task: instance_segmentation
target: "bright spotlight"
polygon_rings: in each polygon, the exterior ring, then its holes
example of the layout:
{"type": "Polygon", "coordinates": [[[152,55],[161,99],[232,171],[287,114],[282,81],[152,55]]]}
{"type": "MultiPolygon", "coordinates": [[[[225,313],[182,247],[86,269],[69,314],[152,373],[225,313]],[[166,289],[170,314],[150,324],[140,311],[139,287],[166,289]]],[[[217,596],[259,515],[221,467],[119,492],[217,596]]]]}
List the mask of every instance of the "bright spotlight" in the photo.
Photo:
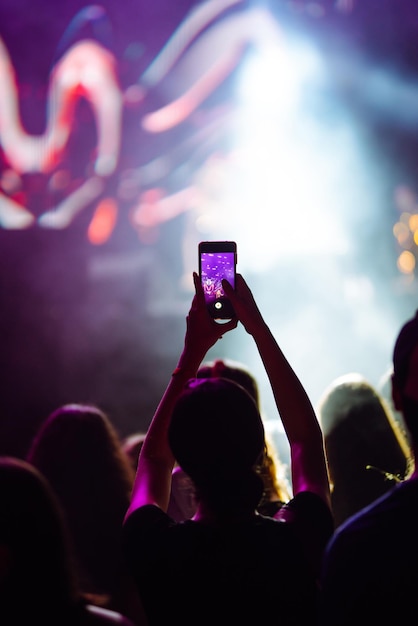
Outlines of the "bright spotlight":
{"type": "MultiPolygon", "coordinates": [[[[329,121],[318,115],[315,98],[330,98],[324,90],[327,79],[325,65],[313,43],[301,38],[295,39],[280,34],[276,39],[268,38],[265,45],[257,46],[245,61],[237,79],[236,90],[237,114],[232,143],[234,148],[226,188],[222,198],[224,222],[227,221],[226,230],[234,233],[234,238],[239,239],[243,258],[251,259],[251,270],[262,271],[271,267],[283,256],[298,257],[304,254],[327,253],[344,254],[348,247],[345,233],[335,209],[341,198],[333,196],[332,183],[345,166],[342,159],[337,163],[333,146],[326,147],[330,141],[344,142],[345,155],[352,153],[352,121],[338,120],[337,140],[331,138],[329,121]],[[257,259],[253,256],[254,241],[263,242],[258,248],[257,259]]],[[[328,109],[338,109],[338,104],[327,100],[328,109]]]]}

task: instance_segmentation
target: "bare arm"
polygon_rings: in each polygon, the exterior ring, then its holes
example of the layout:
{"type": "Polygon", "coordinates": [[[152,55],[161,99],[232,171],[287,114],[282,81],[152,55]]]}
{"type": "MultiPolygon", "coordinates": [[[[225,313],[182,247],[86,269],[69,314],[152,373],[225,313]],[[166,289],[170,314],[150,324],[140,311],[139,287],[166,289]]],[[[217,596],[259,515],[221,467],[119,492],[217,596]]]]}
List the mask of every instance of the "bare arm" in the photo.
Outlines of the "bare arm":
{"type": "Polygon", "coordinates": [[[187,381],[195,376],[200,365],[207,352],[223,334],[236,327],[238,322],[237,318],[222,325],[215,322],[210,316],[207,310],[203,292],[198,275],[194,272],[193,277],[196,292],[186,322],[186,330],[184,347],[179,359],[175,373],[171,378],[153,417],[140,453],[137,471],[130,504],[126,517],[139,507],[148,504],[153,504],[166,511],[168,507],[171,485],[171,478],[174,460],[168,441],[168,430],[173,408],[187,381]]]}
{"type": "Polygon", "coordinates": [[[235,292],[225,280],[224,291],[231,300],[238,317],[248,333],[253,336],[270,381],[276,404],[290,445],[293,494],[303,491],[311,491],[317,494],[330,506],[329,484],[322,433],[312,405],[299,379],[288,362],[263,318],[250,290],[243,277],[238,273],[235,292]]]}

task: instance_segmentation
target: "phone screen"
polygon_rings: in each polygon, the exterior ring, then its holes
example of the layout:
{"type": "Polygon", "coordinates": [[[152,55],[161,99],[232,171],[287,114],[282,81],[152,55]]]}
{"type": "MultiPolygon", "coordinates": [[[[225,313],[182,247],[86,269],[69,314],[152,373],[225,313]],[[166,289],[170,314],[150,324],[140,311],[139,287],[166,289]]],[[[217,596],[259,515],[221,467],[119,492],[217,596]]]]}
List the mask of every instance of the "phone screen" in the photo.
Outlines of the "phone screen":
{"type": "Polygon", "coordinates": [[[237,258],[235,242],[201,242],[199,245],[199,262],[200,276],[208,309],[212,317],[220,319],[231,319],[235,314],[231,303],[225,294],[222,285],[222,280],[227,279],[234,289],[235,287],[236,261],[237,258]]]}

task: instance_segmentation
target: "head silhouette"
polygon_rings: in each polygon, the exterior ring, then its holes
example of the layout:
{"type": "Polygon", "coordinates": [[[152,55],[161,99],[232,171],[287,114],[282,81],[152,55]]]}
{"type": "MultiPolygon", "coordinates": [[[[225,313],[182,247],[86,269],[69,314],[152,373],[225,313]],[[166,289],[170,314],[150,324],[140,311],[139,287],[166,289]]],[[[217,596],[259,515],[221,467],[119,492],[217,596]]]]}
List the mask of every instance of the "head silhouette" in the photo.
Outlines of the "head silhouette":
{"type": "Polygon", "coordinates": [[[69,404],[60,407],[50,415],[41,426],[28,452],[27,460],[43,473],[56,493],[66,516],[74,545],[79,574],[84,590],[94,594],[106,594],[117,585],[124,567],[120,544],[121,525],[128,506],[135,472],[127,456],[123,453],[119,437],[112,423],[105,413],[95,406],[80,404],[69,404]]]}
{"type": "Polygon", "coordinates": [[[44,477],[28,463],[19,459],[3,457],[0,460],[0,565],[0,591],[2,619],[7,623],[30,623],[18,621],[25,615],[30,616],[36,623],[40,615],[48,623],[49,618],[70,610],[79,598],[70,557],[70,545],[63,513],[52,489],[44,477]]]}
{"type": "Polygon", "coordinates": [[[245,365],[237,361],[231,359],[225,360],[217,359],[211,362],[207,362],[201,365],[197,373],[197,378],[216,378],[220,377],[232,380],[243,387],[251,396],[254,400],[259,410],[260,410],[260,402],[258,385],[255,378],[245,365]]]}
{"type": "MultiPolygon", "coordinates": [[[[263,498],[260,504],[273,500],[286,501],[290,499],[290,490],[285,477],[285,468],[278,454],[272,441],[266,436],[265,441],[265,448],[263,456],[258,467],[258,471],[264,482],[264,491],[263,498]]],[[[250,395],[254,400],[261,414],[261,409],[260,396],[258,382],[247,366],[238,361],[230,359],[225,360],[219,359],[205,362],[201,365],[197,373],[197,378],[214,378],[221,377],[235,382],[243,387],[250,395]]]]}
{"type": "Polygon", "coordinates": [[[416,455],[418,444],[418,310],[414,317],[406,322],[402,327],[397,337],[394,348],[393,355],[393,364],[392,395],[395,408],[401,412],[412,440],[414,449],[416,455]]]}
{"type": "Polygon", "coordinates": [[[409,447],[385,400],[364,377],[355,372],[336,378],[325,391],[319,403],[318,412],[321,425],[324,434],[325,446],[332,489],[332,500],[335,519],[338,524],[386,492],[397,478],[403,478],[408,470],[409,447]]]}
{"type": "Polygon", "coordinates": [[[195,485],[197,498],[203,500],[218,512],[229,514],[247,512],[256,507],[263,493],[263,482],[254,468],[263,454],[265,444],[263,423],[255,401],[245,389],[233,381],[222,378],[203,378],[190,380],[174,407],[169,430],[169,440],[172,451],[179,465],[190,477],[195,485]]]}

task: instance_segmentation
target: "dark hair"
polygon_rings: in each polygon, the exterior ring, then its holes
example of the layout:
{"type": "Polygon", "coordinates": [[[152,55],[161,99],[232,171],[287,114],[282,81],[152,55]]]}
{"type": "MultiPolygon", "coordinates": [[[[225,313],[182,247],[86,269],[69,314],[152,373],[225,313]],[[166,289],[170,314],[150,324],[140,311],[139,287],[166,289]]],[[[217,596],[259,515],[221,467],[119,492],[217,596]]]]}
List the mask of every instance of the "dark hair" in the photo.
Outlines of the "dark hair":
{"type": "Polygon", "coordinates": [[[414,445],[418,442],[418,421],[417,417],[418,411],[418,401],[405,393],[405,389],[409,377],[411,357],[418,345],[418,309],[415,316],[404,324],[398,334],[393,351],[393,380],[395,385],[402,397],[402,416],[414,445]]]}
{"type": "Polygon", "coordinates": [[[232,380],[242,386],[251,396],[254,400],[259,410],[260,408],[259,391],[257,381],[248,369],[241,363],[237,361],[229,360],[225,361],[220,359],[217,359],[212,362],[207,362],[201,365],[196,376],[198,378],[215,378],[220,377],[232,380]]]}
{"type": "Polygon", "coordinates": [[[223,378],[197,379],[190,380],[176,403],[172,416],[168,436],[172,452],[178,463],[190,477],[195,485],[197,498],[206,500],[214,510],[228,514],[250,510],[255,508],[262,497],[263,483],[255,468],[263,453],[265,444],[263,423],[255,402],[248,392],[237,383],[223,378]]]}
{"type": "Polygon", "coordinates": [[[406,383],[409,371],[409,362],[412,354],[418,344],[418,309],[415,316],[403,325],[397,337],[393,352],[393,367],[395,380],[400,389],[403,389],[406,383]]]}
{"type": "Polygon", "coordinates": [[[52,623],[64,623],[64,617],[77,610],[80,600],[71,557],[71,547],[63,513],[52,489],[46,479],[34,467],[22,460],[3,456],[0,461],[0,542],[10,553],[10,564],[7,574],[2,578],[0,597],[2,619],[7,623],[52,623]],[[28,618],[28,622],[23,622],[24,616],[28,618]]]}
{"type": "Polygon", "coordinates": [[[119,584],[120,572],[126,570],[120,545],[122,523],[129,504],[134,477],[134,471],[127,456],[122,450],[121,441],[111,421],[103,411],[94,405],[68,404],[59,408],[51,414],[40,428],[26,458],[46,476],[59,499],[67,518],[74,546],[83,591],[93,594],[107,594],[119,584]]]}
{"type": "MultiPolygon", "coordinates": [[[[257,467],[258,474],[262,477],[264,484],[264,491],[263,496],[259,504],[260,506],[269,505],[272,500],[284,502],[289,500],[291,492],[287,484],[285,476],[285,468],[277,452],[273,443],[266,438],[264,453],[257,467]]],[[[243,387],[251,396],[254,400],[261,414],[259,387],[256,379],[246,365],[241,362],[230,359],[225,360],[219,359],[205,362],[201,365],[196,376],[198,378],[214,378],[219,377],[234,381],[243,387]]]]}
{"type": "Polygon", "coordinates": [[[332,500],[335,520],[338,525],[351,515],[385,493],[393,484],[393,480],[405,478],[409,470],[409,446],[398,425],[391,414],[389,406],[383,397],[361,374],[350,373],[335,379],[324,392],[318,404],[318,416],[322,428],[332,490],[332,500]]]}

